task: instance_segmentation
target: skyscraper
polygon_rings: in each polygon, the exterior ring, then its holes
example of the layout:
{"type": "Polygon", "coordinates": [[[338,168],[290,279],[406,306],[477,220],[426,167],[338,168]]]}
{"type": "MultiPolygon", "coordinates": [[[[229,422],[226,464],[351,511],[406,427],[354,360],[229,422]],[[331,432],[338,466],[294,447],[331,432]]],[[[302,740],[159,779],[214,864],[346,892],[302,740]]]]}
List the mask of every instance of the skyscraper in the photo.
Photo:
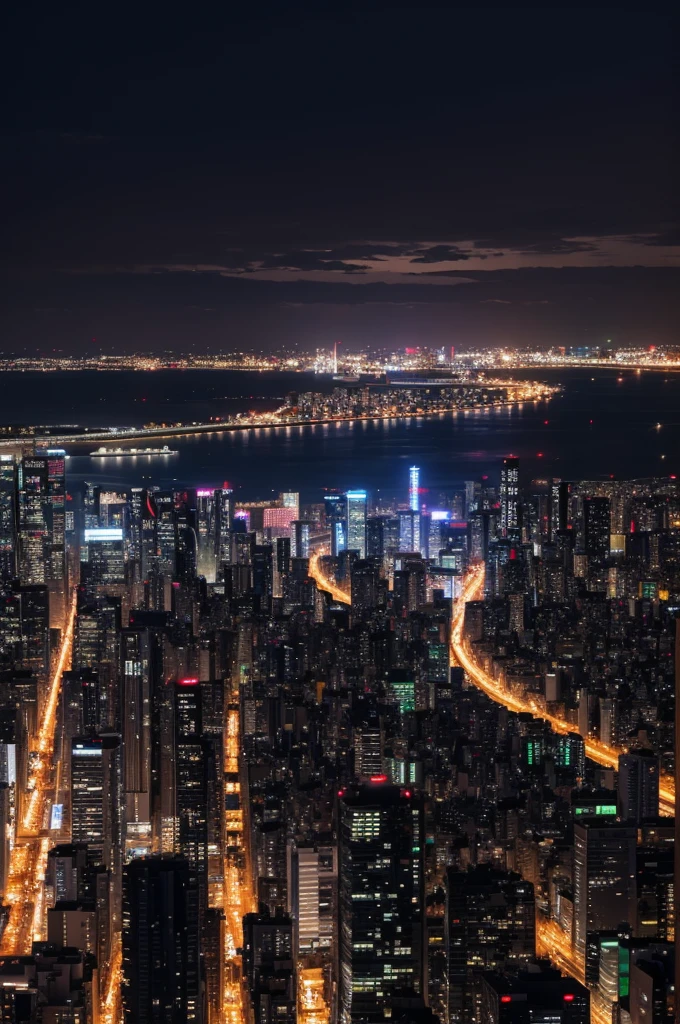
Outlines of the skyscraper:
{"type": "Polygon", "coordinates": [[[12,455],[0,455],[0,585],[16,577],[17,567],[17,534],[16,511],[16,466],[12,455]]]}
{"type": "Polygon", "coordinates": [[[584,500],[584,533],[586,554],[592,559],[600,561],[606,558],[609,554],[610,536],[610,503],[608,498],[602,497],[591,497],[584,500]]]}
{"type": "Polygon", "coordinates": [[[112,587],[119,587],[125,583],[125,573],[123,529],[115,527],[87,528],[84,532],[80,555],[81,567],[81,581],[85,586],[89,596],[95,596],[100,587],[110,592],[112,587]]]}
{"type": "Polygon", "coordinates": [[[574,827],[574,941],[575,953],[581,964],[585,964],[587,936],[590,931],[616,931],[621,924],[633,925],[636,919],[635,890],[636,860],[636,829],[634,825],[577,823],[574,827]]]}
{"type": "Polygon", "coordinates": [[[481,865],[467,872],[450,869],[447,876],[446,922],[449,966],[449,1017],[451,1024],[464,1024],[479,1018],[482,970],[501,970],[507,965],[530,961],[535,953],[535,901],[533,885],[514,873],[495,870],[487,865],[481,865]]]}
{"type": "Polygon", "coordinates": [[[421,519],[420,511],[410,509],[406,510],[398,510],[399,530],[399,552],[421,552],[421,531],[420,527],[421,519]]]}
{"type": "Polygon", "coordinates": [[[378,776],[368,785],[355,787],[343,793],[340,802],[340,1021],[345,1024],[355,1021],[380,1020],[389,1015],[392,997],[401,989],[408,988],[422,995],[424,991],[423,917],[424,913],[424,827],[422,806],[409,790],[387,784],[385,776],[378,776]]]}
{"type": "Polygon", "coordinates": [[[500,495],[500,501],[501,511],[500,520],[501,536],[515,539],[520,527],[519,490],[519,459],[513,456],[504,458],[501,470],[500,495]]]}
{"type": "Polygon", "coordinates": [[[409,470],[409,508],[413,511],[419,511],[419,492],[420,494],[419,481],[420,471],[418,467],[412,466],[409,470]]]}
{"type": "Polygon", "coordinates": [[[134,859],[125,868],[123,874],[123,941],[122,988],[125,1024],[205,1024],[201,979],[199,933],[198,890],[196,876],[183,858],[171,856],[134,859]]]}
{"type": "Polygon", "coordinates": [[[635,750],[619,757],[619,771],[618,784],[619,806],[621,817],[625,820],[641,823],[642,819],[656,817],[659,812],[659,757],[650,750],[635,750]]]}
{"type": "Polygon", "coordinates": [[[325,525],[330,534],[330,551],[334,558],[345,548],[345,537],[347,502],[345,498],[339,493],[327,493],[323,497],[325,525]]]}
{"type": "Polygon", "coordinates": [[[357,551],[361,559],[366,558],[366,529],[367,507],[367,493],[363,490],[346,492],[347,512],[346,518],[347,524],[347,551],[357,551]]]}
{"type": "Polygon", "coordinates": [[[47,515],[48,475],[46,459],[37,457],[24,457],[18,466],[18,524],[19,546],[19,568],[21,581],[28,584],[45,583],[47,578],[46,555],[46,548],[48,540],[48,530],[47,515]]]}

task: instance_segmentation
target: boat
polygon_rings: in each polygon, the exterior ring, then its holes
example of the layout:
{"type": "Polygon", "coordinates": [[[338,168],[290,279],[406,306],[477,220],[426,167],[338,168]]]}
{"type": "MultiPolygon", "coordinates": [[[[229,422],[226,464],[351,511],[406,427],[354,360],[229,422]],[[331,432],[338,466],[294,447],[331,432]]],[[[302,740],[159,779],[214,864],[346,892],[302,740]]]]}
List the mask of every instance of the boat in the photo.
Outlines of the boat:
{"type": "Polygon", "coordinates": [[[163,456],[176,455],[180,452],[171,449],[166,445],[161,448],[109,448],[102,446],[95,451],[91,452],[89,456],[100,458],[106,457],[135,456],[163,456]]]}
{"type": "Polygon", "coordinates": [[[344,374],[333,374],[333,380],[344,383],[357,383],[361,380],[360,375],[344,374]]]}

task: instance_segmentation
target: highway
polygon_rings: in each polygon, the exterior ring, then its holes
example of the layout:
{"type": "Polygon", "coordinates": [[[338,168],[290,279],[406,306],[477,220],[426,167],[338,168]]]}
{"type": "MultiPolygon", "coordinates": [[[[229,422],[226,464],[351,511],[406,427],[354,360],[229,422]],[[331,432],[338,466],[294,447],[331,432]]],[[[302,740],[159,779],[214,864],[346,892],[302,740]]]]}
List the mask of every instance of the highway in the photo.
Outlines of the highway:
{"type": "MultiPolygon", "coordinates": [[[[461,594],[454,605],[450,636],[451,662],[463,667],[469,680],[496,702],[515,712],[527,712],[550,723],[554,730],[561,734],[577,731],[574,725],[540,707],[532,695],[519,695],[508,692],[482,667],[475,662],[464,640],[465,603],[482,598],[484,589],[484,566],[478,565],[470,570],[465,578],[461,594]]],[[[576,956],[571,938],[553,921],[546,919],[540,912],[537,916],[537,953],[548,957],[561,972],[584,983],[584,969],[576,956]]],[[[352,602],[350,592],[340,587],[324,573],[320,561],[323,553],[317,552],[310,559],[309,573],[320,589],[329,593],[335,601],[348,604],[352,602]]],[[[620,751],[593,739],[585,739],[586,756],[605,767],[617,767],[620,751]]],[[[660,788],[660,813],[672,816],[675,810],[675,792],[672,778],[663,777],[660,788]]],[[[591,990],[591,1024],[611,1024],[611,1008],[603,1003],[597,992],[591,990]]]]}
{"type": "Polygon", "coordinates": [[[241,749],[239,687],[237,683],[232,690],[225,726],[225,787],[223,912],[225,919],[225,953],[222,1016],[224,1024],[245,1024],[248,1018],[242,974],[242,959],[238,951],[243,945],[243,916],[256,909],[252,890],[247,831],[241,779],[244,773],[241,749]]]}
{"type": "Polygon", "coordinates": [[[44,881],[50,842],[48,837],[40,834],[45,827],[52,792],[51,763],[62,674],[70,667],[76,612],[76,594],[74,590],[68,613],[35,744],[35,756],[28,779],[29,798],[17,830],[17,839],[10,855],[9,881],[5,899],[10,907],[9,917],[0,942],[0,955],[26,955],[30,953],[32,942],[43,938],[44,904],[44,881]]]}
{"type": "MultiPolygon", "coordinates": [[[[482,667],[475,662],[464,637],[465,603],[482,598],[484,587],[484,565],[479,565],[470,570],[465,579],[461,596],[454,609],[451,627],[451,648],[452,662],[463,667],[470,680],[496,702],[502,704],[512,711],[529,713],[548,722],[557,733],[564,734],[578,731],[575,725],[539,706],[535,696],[511,694],[482,667]]],[[[594,738],[584,738],[586,756],[604,767],[617,768],[619,755],[625,751],[607,745],[594,738]]],[[[674,779],[663,775],[660,786],[660,813],[673,817],[675,810],[675,792],[674,779]]]]}

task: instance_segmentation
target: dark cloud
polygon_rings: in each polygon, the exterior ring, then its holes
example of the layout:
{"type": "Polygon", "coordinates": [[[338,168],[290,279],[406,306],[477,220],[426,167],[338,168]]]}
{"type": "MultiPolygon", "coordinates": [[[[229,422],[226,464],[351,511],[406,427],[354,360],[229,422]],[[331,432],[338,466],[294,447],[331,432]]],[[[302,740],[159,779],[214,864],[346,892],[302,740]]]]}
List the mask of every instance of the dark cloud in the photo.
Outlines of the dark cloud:
{"type": "Polygon", "coordinates": [[[262,269],[276,269],[298,271],[336,271],[344,273],[361,273],[370,268],[365,265],[348,263],[341,259],[336,258],[334,253],[323,251],[300,250],[286,253],[267,254],[250,263],[247,269],[253,270],[262,269]]]}
{"type": "MultiPolygon", "coordinates": [[[[564,238],[561,233],[553,233],[543,230],[534,232],[520,225],[516,230],[501,235],[474,239],[474,245],[476,249],[491,249],[502,248],[519,254],[532,255],[561,255],[592,252],[597,248],[593,241],[576,238],[564,238]]],[[[493,255],[503,255],[502,251],[493,255]]],[[[575,230],[574,235],[579,234],[575,230]]]]}
{"type": "Polygon", "coordinates": [[[674,226],[651,236],[638,237],[637,239],[645,245],[654,246],[680,246],[680,226],[674,226]]]}
{"type": "Polygon", "coordinates": [[[5,348],[56,341],[77,351],[103,335],[120,349],[198,343],[226,345],[244,338],[266,349],[287,337],[318,343],[341,319],[345,343],[395,338],[444,339],[457,330],[474,342],[568,338],[623,332],[633,340],[675,336],[680,300],[673,296],[659,247],[677,242],[671,201],[677,190],[673,21],[652,9],[575,9],[569,16],[543,8],[487,9],[368,5],[334,9],[224,5],[212,21],[190,11],[180,21],[139,12],[132,33],[126,19],[110,20],[102,34],[98,9],[13,5],[8,15],[3,159],[0,163],[0,188],[6,200],[0,263],[5,280],[0,337],[5,348]],[[637,241],[636,268],[608,275],[598,269],[609,237],[637,241]],[[503,252],[505,264],[583,262],[574,273],[497,271],[503,252]],[[347,88],[348,68],[358,67],[385,88],[347,88]],[[456,75],[450,72],[451,39],[473,42],[456,50],[456,75]],[[401,260],[399,280],[386,284],[397,258],[401,260]],[[484,74],[478,63],[483,39],[484,74]]]}
{"type": "Polygon", "coordinates": [[[459,261],[464,261],[470,258],[474,254],[461,249],[456,246],[441,245],[437,245],[428,249],[422,250],[417,250],[417,255],[409,261],[414,264],[424,264],[459,261]]]}

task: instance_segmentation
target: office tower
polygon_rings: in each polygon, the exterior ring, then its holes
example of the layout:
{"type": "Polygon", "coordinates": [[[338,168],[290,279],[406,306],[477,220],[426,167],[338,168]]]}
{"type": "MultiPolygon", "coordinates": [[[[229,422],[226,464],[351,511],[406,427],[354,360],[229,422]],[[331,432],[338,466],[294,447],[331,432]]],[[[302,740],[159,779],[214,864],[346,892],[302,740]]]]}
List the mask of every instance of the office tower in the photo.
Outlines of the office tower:
{"type": "Polygon", "coordinates": [[[643,819],[656,817],[659,812],[659,757],[650,750],[636,750],[620,756],[619,761],[618,793],[620,814],[623,819],[640,823],[643,819]]]}
{"type": "Polygon", "coordinates": [[[366,549],[368,558],[374,558],[381,560],[385,553],[384,528],[385,518],[382,516],[371,516],[367,518],[366,539],[366,549]]]}
{"type": "Polygon", "coordinates": [[[48,470],[46,458],[33,457],[23,457],[18,467],[18,512],[17,519],[19,546],[19,571],[21,581],[26,584],[44,584],[47,579],[47,565],[48,527],[47,514],[48,492],[48,470]]]}
{"type": "Polygon", "coordinates": [[[608,498],[600,497],[585,498],[583,505],[584,509],[584,531],[585,551],[589,558],[599,562],[606,559],[609,553],[610,535],[610,503],[608,498]]]}
{"type": "Polygon", "coordinates": [[[203,736],[201,686],[196,678],[185,678],[174,682],[174,778],[175,820],[175,852],[183,857],[196,874],[199,890],[199,910],[204,913],[207,906],[208,840],[208,749],[211,739],[203,736]]]}
{"type": "Polygon", "coordinates": [[[95,737],[78,737],[73,739],[71,746],[71,791],[72,843],[85,843],[101,857],[103,853],[104,843],[104,770],[102,740],[95,737]]]}
{"type": "Polygon", "coordinates": [[[272,596],[280,600],[284,595],[284,582],[290,572],[291,564],[291,542],[289,537],[278,537],[274,542],[274,547],[272,559],[272,596]]]}
{"type": "Polygon", "coordinates": [[[575,779],[584,778],[586,769],[585,743],[583,737],[578,733],[570,733],[557,738],[556,761],[557,765],[570,770],[574,775],[575,779]]]}
{"type": "Polygon", "coordinates": [[[196,527],[198,550],[198,573],[206,578],[207,582],[214,582],[216,571],[217,512],[216,492],[212,489],[206,488],[199,488],[196,492],[196,527]]]}
{"type": "Polygon", "coordinates": [[[44,699],[50,664],[50,650],[49,591],[46,585],[20,585],[16,581],[10,584],[0,605],[0,648],[4,649],[12,664],[34,672],[38,680],[40,700],[44,699]]]}
{"type": "Polygon", "coordinates": [[[347,525],[346,546],[347,550],[357,552],[361,559],[366,558],[366,529],[367,507],[367,491],[347,491],[346,496],[346,519],[347,525]]]}
{"type": "Polygon", "coordinates": [[[216,515],[216,544],[217,578],[223,579],[223,565],[231,563],[231,536],[234,514],[234,501],[232,489],[226,486],[215,491],[216,515]]]}
{"type": "Polygon", "coordinates": [[[344,1024],[354,1021],[377,1020],[390,1015],[393,997],[405,987],[424,994],[424,827],[422,806],[409,790],[387,784],[382,776],[373,783],[344,791],[340,799],[339,972],[340,1021],[344,1024]]]}
{"type": "Polygon", "coordinates": [[[359,559],[353,563],[350,574],[352,609],[352,620],[356,622],[370,616],[380,603],[381,595],[379,564],[375,559],[359,559]]]}
{"type": "Polygon", "coordinates": [[[123,529],[118,527],[85,528],[83,535],[83,543],[80,550],[81,576],[81,583],[84,587],[88,597],[94,597],[100,590],[110,592],[118,590],[125,584],[125,570],[123,529]]]}
{"type": "Polygon", "coordinates": [[[290,841],[287,850],[287,880],[288,908],[293,924],[293,952],[295,957],[323,950],[330,950],[335,941],[337,917],[338,850],[335,844],[290,841]]]}
{"type": "Polygon", "coordinates": [[[637,919],[634,925],[635,936],[671,941],[675,934],[674,907],[673,903],[674,891],[674,851],[672,842],[652,843],[644,842],[636,847],[636,881],[637,919]]]}
{"type": "Polygon", "coordinates": [[[309,558],[311,553],[311,540],[313,523],[308,520],[302,520],[296,519],[291,521],[291,555],[295,558],[309,558]]]}
{"type": "Polygon", "coordinates": [[[340,493],[330,493],[323,496],[325,526],[330,534],[330,553],[335,558],[345,547],[346,514],[347,506],[346,500],[340,493]]]}
{"type": "Polygon", "coordinates": [[[575,953],[580,963],[584,964],[588,932],[597,931],[616,931],[623,922],[632,926],[636,918],[635,893],[635,862],[636,830],[635,825],[579,823],[574,825],[574,941],[575,953]]]}
{"type": "Polygon", "coordinates": [[[65,453],[62,449],[48,449],[45,454],[47,469],[47,506],[46,510],[47,532],[45,555],[46,559],[46,579],[50,592],[50,625],[57,628],[62,628],[65,611],[66,581],[65,515],[66,503],[65,453]]]}
{"type": "Polygon", "coordinates": [[[294,964],[292,954],[292,923],[290,917],[279,912],[273,916],[265,909],[259,914],[246,914],[243,920],[243,969],[254,1017],[254,1024],[294,1024],[297,1018],[294,964]]]}
{"type": "Polygon", "coordinates": [[[420,512],[409,509],[410,510],[399,510],[397,514],[399,522],[399,552],[420,552],[421,548],[420,526],[421,520],[420,512]]]}
{"type": "Polygon", "coordinates": [[[125,1024],[204,1024],[205,1018],[202,993],[199,936],[198,891],[196,876],[184,859],[175,856],[155,857],[130,860],[123,871],[123,934],[122,995],[125,1024]]]}
{"type": "Polygon", "coordinates": [[[15,578],[17,573],[17,530],[16,507],[16,465],[12,455],[0,455],[0,586],[15,578]]]}
{"type": "Polygon", "coordinates": [[[444,532],[447,528],[451,518],[451,513],[447,510],[441,510],[433,509],[423,518],[424,550],[425,557],[439,562],[441,550],[445,547],[444,532]]]}
{"type": "Polygon", "coordinates": [[[294,509],[296,513],[295,519],[298,517],[299,511],[300,497],[299,492],[282,492],[280,495],[281,504],[283,508],[294,509]]]}
{"type": "Polygon", "coordinates": [[[151,640],[149,630],[131,628],[120,631],[120,704],[123,711],[121,725],[123,735],[126,839],[126,849],[136,851],[138,855],[145,851],[150,852],[151,830],[151,640]]]}
{"type": "Polygon", "coordinates": [[[500,522],[501,536],[505,538],[518,539],[520,527],[519,482],[519,459],[515,457],[505,457],[501,470],[500,493],[500,522]]]}
{"type": "Polygon", "coordinates": [[[114,733],[101,735],[75,737],[71,742],[71,763],[70,798],[72,843],[77,844],[87,844],[89,853],[98,862],[112,870],[121,863],[121,841],[120,822],[121,800],[121,762],[120,737],[114,733]]]}
{"type": "Polygon", "coordinates": [[[480,1019],[481,975],[484,970],[502,971],[506,965],[527,962],[535,955],[535,902],[533,885],[513,872],[505,872],[483,865],[465,872],[449,869],[447,879],[446,925],[449,963],[449,1014],[451,1024],[461,1024],[480,1019]]]}
{"type": "Polygon", "coordinates": [[[163,575],[174,576],[177,568],[177,546],[178,534],[174,498],[171,493],[161,492],[156,492],[154,496],[154,502],[156,510],[156,537],[158,557],[158,570],[163,575]]]}
{"type": "Polygon", "coordinates": [[[419,500],[420,490],[419,483],[420,471],[418,467],[412,466],[409,470],[409,509],[418,512],[420,507],[419,500]]]}
{"type": "Polygon", "coordinates": [[[369,711],[361,714],[360,718],[353,727],[354,767],[354,773],[357,778],[366,781],[381,774],[383,770],[382,743],[382,733],[378,714],[374,711],[369,711]]]}
{"type": "Polygon", "coordinates": [[[507,975],[494,972],[485,973],[481,980],[481,1019],[487,1024],[534,1024],[539,1021],[554,1024],[590,1024],[590,993],[586,987],[573,979],[562,976],[558,970],[545,968],[541,970],[525,971],[507,975]]]}

